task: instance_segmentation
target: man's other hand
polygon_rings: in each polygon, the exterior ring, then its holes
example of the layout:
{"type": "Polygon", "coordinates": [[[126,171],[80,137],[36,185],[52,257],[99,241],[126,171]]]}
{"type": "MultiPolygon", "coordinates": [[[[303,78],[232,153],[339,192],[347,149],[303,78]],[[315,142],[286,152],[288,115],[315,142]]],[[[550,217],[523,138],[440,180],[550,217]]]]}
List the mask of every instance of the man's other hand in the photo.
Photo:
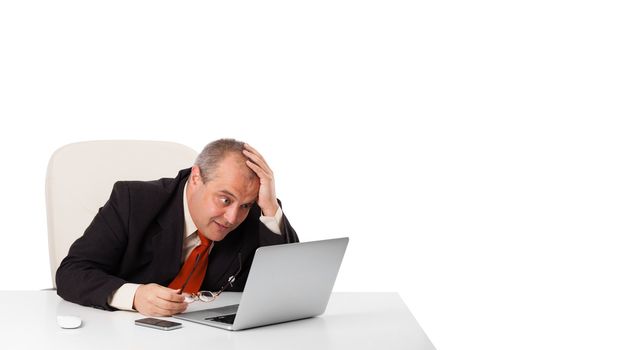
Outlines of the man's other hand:
{"type": "Polygon", "coordinates": [[[243,153],[249,160],[246,161],[247,166],[256,173],[260,180],[260,185],[257,205],[263,210],[263,215],[273,217],[278,209],[279,207],[276,198],[274,178],[273,172],[261,154],[248,144],[244,144],[244,148],[243,153]]]}
{"type": "Polygon", "coordinates": [[[157,284],[151,283],[152,284],[140,285],[138,288],[134,296],[133,307],[135,309],[140,313],[147,316],[169,316],[180,313],[186,310],[188,304],[185,301],[185,296],[177,293],[180,292],[157,284]]]}

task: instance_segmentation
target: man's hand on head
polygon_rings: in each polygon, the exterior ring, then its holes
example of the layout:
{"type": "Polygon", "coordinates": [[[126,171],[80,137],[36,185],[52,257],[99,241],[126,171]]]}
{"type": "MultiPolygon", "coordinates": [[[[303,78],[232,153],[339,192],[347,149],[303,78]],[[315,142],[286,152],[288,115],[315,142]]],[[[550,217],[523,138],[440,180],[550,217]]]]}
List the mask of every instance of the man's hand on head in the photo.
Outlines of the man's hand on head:
{"type": "Polygon", "coordinates": [[[150,284],[140,285],[137,289],[134,297],[133,308],[137,310],[140,313],[147,316],[169,316],[180,313],[186,310],[188,304],[185,301],[185,296],[177,293],[180,291],[152,283],[150,284]]]}
{"type": "Polygon", "coordinates": [[[263,215],[273,217],[279,208],[275,191],[275,184],[273,172],[259,152],[248,144],[244,144],[243,154],[249,159],[246,162],[247,166],[256,173],[260,181],[260,185],[257,204],[263,212],[263,215]]]}

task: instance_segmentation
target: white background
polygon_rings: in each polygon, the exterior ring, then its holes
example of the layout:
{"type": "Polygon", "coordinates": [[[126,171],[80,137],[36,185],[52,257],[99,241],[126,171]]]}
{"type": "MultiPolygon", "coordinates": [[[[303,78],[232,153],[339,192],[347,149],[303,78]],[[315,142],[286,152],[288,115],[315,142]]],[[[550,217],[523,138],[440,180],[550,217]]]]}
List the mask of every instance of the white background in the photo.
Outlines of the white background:
{"type": "Polygon", "coordinates": [[[633,349],[636,345],[636,280],[635,275],[636,146],[634,120],[636,109],[636,12],[630,1],[222,1],[20,1],[0,2],[0,148],[2,164],[0,289],[36,289],[50,287],[43,181],[49,156],[60,146],[72,142],[96,139],[143,139],[177,141],[199,150],[209,141],[224,136],[248,141],[263,153],[276,173],[277,192],[292,223],[303,241],[348,235],[352,238],[336,287],[336,291],[398,291],[437,349],[633,349]]]}

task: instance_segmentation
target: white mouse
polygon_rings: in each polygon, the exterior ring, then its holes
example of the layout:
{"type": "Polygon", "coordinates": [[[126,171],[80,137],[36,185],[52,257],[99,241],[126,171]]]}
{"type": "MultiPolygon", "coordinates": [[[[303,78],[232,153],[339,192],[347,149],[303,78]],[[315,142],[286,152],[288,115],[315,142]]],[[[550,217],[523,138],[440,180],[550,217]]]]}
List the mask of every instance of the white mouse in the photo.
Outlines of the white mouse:
{"type": "Polygon", "coordinates": [[[64,329],[74,329],[80,327],[82,324],[82,319],[76,316],[64,315],[58,315],[57,318],[57,322],[60,327],[64,329]]]}

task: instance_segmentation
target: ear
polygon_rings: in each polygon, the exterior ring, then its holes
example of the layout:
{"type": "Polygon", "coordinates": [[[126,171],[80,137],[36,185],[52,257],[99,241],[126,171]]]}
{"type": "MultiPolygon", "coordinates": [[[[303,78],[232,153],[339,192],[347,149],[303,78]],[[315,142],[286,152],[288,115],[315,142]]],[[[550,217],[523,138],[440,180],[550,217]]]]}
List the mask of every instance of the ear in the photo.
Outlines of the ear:
{"type": "Polygon", "coordinates": [[[191,167],[190,182],[195,186],[200,184],[203,182],[201,176],[200,168],[196,165],[195,165],[191,167]]]}

